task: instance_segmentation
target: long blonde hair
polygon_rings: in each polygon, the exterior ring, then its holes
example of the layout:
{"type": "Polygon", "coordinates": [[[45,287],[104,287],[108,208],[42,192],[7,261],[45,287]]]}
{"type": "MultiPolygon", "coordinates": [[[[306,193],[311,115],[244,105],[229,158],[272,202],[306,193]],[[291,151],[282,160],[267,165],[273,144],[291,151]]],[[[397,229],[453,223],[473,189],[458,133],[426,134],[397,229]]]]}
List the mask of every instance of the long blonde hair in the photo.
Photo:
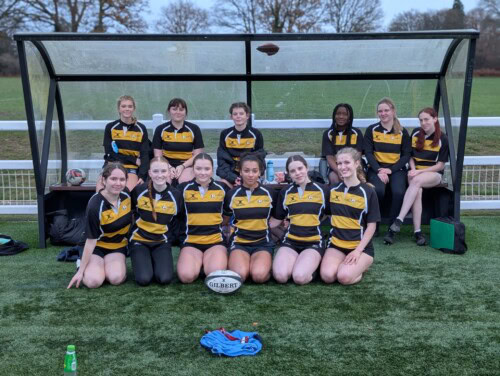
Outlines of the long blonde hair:
{"type": "MultiPolygon", "coordinates": [[[[121,95],[117,100],[117,108],[119,109],[122,101],[128,100],[132,102],[134,107],[134,111],[136,108],[136,104],[135,100],[132,96],[126,95],[121,95]]],[[[135,125],[137,121],[137,118],[134,116],[131,117],[132,121],[132,125],[133,123],[135,125]]]]}
{"type": "Polygon", "coordinates": [[[361,154],[361,152],[360,152],[355,149],[351,147],[344,147],[339,150],[336,155],[336,159],[338,156],[342,154],[346,154],[350,155],[355,162],[357,161],[359,162],[358,166],[356,170],[356,174],[358,179],[361,183],[366,183],[366,177],[362,167],[361,154]]]}
{"type": "MultiPolygon", "coordinates": [[[[384,97],[377,103],[376,110],[377,113],[379,105],[384,104],[388,105],[396,114],[396,107],[394,102],[391,98],[385,97],[384,97]]],[[[403,128],[399,120],[395,114],[393,121],[393,125],[394,131],[395,134],[401,133],[403,128]]]]}

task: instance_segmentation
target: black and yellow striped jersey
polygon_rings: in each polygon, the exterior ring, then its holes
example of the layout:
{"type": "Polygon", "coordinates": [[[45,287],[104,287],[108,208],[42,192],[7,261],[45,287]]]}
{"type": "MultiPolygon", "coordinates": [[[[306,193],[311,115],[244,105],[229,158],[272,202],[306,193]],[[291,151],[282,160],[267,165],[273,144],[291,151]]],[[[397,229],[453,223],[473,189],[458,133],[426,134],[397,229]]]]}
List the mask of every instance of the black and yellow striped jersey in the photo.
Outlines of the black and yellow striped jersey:
{"type": "Polygon", "coordinates": [[[222,222],[223,207],[225,195],[225,191],[222,185],[212,180],[206,190],[194,180],[181,184],[177,187],[181,191],[184,204],[184,221],[185,243],[208,245],[223,242],[222,230],[221,226],[222,222]]]}
{"type": "Polygon", "coordinates": [[[149,195],[148,185],[145,183],[135,187],[131,193],[133,207],[135,208],[136,217],[133,231],[129,242],[145,243],[154,245],[173,241],[173,235],[169,233],[169,227],[174,216],[178,215],[183,206],[181,194],[178,190],[169,186],[162,192],[157,192],[153,185],[151,194],[152,202],[149,195]],[[153,216],[152,205],[154,205],[156,216],[156,221],[153,216]]]}
{"type": "MultiPolygon", "coordinates": [[[[419,133],[424,132],[420,127],[413,130],[411,137],[412,143],[412,157],[415,163],[417,170],[424,169],[433,166],[439,162],[447,163],[449,152],[448,137],[442,132],[440,138],[438,145],[432,146],[434,135],[434,133],[425,137],[424,146],[422,150],[420,151],[416,149],[416,145],[419,133]]],[[[438,172],[443,173],[443,170],[438,172]]]]}
{"type": "Polygon", "coordinates": [[[193,156],[193,150],[204,148],[203,140],[200,128],[195,124],[185,121],[183,125],[180,129],[175,128],[171,121],[160,125],[155,130],[153,138],[153,148],[156,149],[162,150],[164,156],[174,168],[178,166],[193,156]]]}
{"type": "Polygon", "coordinates": [[[149,142],[147,130],[143,124],[139,122],[129,125],[119,120],[106,124],[104,135],[103,145],[106,153],[105,158],[107,162],[117,161],[122,163],[125,168],[137,169],[136,159],[140,158],[142,162],[146,161],[146,157],[149,152],[149,142]],[[115,143],[118,150],[116,153],[111,143],[115,143]]]}
{"type": "MultiPolygon", "coordinates": [[[[354,250],[360,242],[369,223],[380,221],[380,211],[377,196],[373,188],[366,184],[362,183],[356,186],[348,187],[342,182],[330,190],[327,214],[331,215],[331,229],[330,233],[329,246],[334,248],[336,247],[354,250]]],[[[366,248],[371,248],[371,241],[366,248]]]]}
{"type": "Polygon", "coordinates": [[[329,192],[327,188],[317,183],[311,182],[305,186],[304,192],[297,184],[292,184],[282,189],[279,194],[278,200],[276,205],[275,218],[282,220],[288,217],[290,225],[285,236],[285,241],[289,239],[296,242],[315,243],[322,246],[322,240],[320,226],[320,222],[325,210],[328,199],[329,192]]]}
{"type": "Polygon", "coordinates": [[[123,191],[119,195],[117,207],[115,207],[100,193],[94,194],[89,201],[86,212],[86,237],[89,239],[97,239],[96,246],[105,252],[127,248],[128,242],[127,237],[132,221],[131,198],[129,194],[123,191]]]}
{"type": "MultiPolygon", "coordinates": [[[[322,146],[322,156],[326,157],[328,155],[335,156],[338,151],[339,150],[347,145],[348,135],[349,131],[338,131],[332,126],[327,130],[323,133],[322,146]],[[335,137],[335,144],[333,141],[335,137]]],[[[361,152],[363,151],[363,137],[362,133],[358,128],[352,127],[350,133],[350,146],[361,152]]]]}
{"type": "Polygon", "coordinates": [[[394,133],[394,127],[388,132],[380,122],[368,127],[365,133],[364,140],[364,149],[365,155],[371,168],[377,172],[379,168],[390,168],[393,172],[402,169],[408,163],[411,153],[411,144],[409,135],[406,129],[402,128],[401,133],[394,133]]]}
{"type": "Polygon", "coordinates": [[[273,189],[269,189],[260,185],[253,190],[253,191],[243,186],[235,187],[226,194],[224,205],[224,213],[229,215],[233,213],[234,217],[235,234],[234,232],[233,243],[251,245],[263,242],[269,243],[271,239],[269,230],[268,221],[272,214],[274,202],[276,201],[277,191],[273,189]]]}
{"type": "MultiPolygon", "coordinates": [[[[263,137],[259,130],[247,125],[243,131],[236,130],[235,126],[222,131],[220,135],[220,140],[219,147],[227,151],[235,162],[238,162],[242,154],[246,152],[251,152],[263,149],[264,146],[263,137]]],[[[239,171],[238,167],[238,163],[236,163],[235,171],[239,171]]]]}

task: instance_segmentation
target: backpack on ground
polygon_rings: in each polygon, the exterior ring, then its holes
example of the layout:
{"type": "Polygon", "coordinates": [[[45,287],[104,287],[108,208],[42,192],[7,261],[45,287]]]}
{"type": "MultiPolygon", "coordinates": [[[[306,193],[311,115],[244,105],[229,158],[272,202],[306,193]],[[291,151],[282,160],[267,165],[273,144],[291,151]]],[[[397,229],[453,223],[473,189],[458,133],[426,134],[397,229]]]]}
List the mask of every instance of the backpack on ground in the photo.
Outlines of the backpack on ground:
{"type": "Polygon", "coordinates": [[[3,256],[14,255],[21,252],[26,250],[30,247],[25,243],[16,241],[9,236],[7,235],[0,234],[0,256],[3,256]]]}
{"type": "Polygon", "coordinates": [[[58,210],[47,214],[47,218],[49,219],[49,236],[51,244],[56,245],[78,245],[82,235],[85,230],[86,223],[85,222],[85,217],[78,217],[70,219],[68,216],[67,210],[58,210]]]}
{"type": "Polygon", "coordinates": [[[464,254],[467,250],[467,245],[465,241],[465,225],[461,222],[457,221],[452,217],[438,217],[440,218],[431,219],[430,228],[431,226],[431,247],[438,249],[445,253],[458,254],[464,254]]]}

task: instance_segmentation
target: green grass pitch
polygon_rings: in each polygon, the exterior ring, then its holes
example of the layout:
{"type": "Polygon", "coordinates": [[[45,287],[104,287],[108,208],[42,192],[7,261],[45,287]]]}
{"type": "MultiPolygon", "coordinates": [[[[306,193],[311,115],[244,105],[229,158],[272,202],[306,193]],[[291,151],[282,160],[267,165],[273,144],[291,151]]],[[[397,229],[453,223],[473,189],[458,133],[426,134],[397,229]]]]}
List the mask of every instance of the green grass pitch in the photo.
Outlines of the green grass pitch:
{"type": "Polygon", "coordinates": [[[76,344],[80,375],[222,375],[494,375],[500,368],[500,254],[498,250],[499,216],[462,217],[467,227],[468,252],[464,256],[447,255],[427,247],[417,247],[410,239],[410,228],[405,226],[392,247],[382,246],[380,238],[375,241],[376,261],[358,285],[347,287],[314,282],[307,286],[281,285],[271,282],[261,287],[247,282],[235,295],[223,296],[212,293],[199,281],[189,286],[176,282],[166,287],[155,285],[144,288],[137,287],[130,276],[126,284],[116,287],[106,286],[96,290],[80,289],[65,290],[74,270],[74,264],[55,262],[60,248],[37,249],[37,222],[16,222],[9,218],[0,218],[2,232],[29,243],[32,249],[15,256],[0,258],[0,375],[61,375],[65,350],[68,344],[76,344]],[[259,331],[264,341],[264,349],[255,357],[230,359],[214,357],[200,347],[199,340],[205,330],[219,328],[259,331]]]}

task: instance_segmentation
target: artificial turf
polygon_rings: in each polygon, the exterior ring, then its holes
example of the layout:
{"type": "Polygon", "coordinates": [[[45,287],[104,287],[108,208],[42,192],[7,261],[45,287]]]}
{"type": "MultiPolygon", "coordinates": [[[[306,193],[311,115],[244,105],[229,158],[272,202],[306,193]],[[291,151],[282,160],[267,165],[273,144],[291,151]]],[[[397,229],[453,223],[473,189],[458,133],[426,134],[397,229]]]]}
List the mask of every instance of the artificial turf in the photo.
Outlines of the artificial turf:
{"type": "Polygon", "coordinates": [[[383,246],[379,237],[375,240],[376,262],[357,286],[327,285],[316,281],[307,286],[281,285],[271,282],[263,286],[247,283],[237,293],[228,296],[216,295],[205,288],[200,280],[189,286],[176,282],[166,287],[155,285],[143,288],[136,286],[131,275],[125,284],[117,287],[107,285],[99,289],[65,289],[75,269],[74,263],[56,263],[55,258],[60,248],[37,249],[37,222],[0,221],[1,232],[29,243],[32,249],[18,255],[0,258],[0,375],[61,375],[66,344],[76,344],[80,375],[174,375],[226,374],[259,375],[494,375],[500,368],[500,254],[496,235],[500,230],[500,217],[462,217],[467,227],[468,252],[462,256],[444,254],[428,247],[417,247],[410,239],[410,228],[406,225],[393,246],[383,246]],[[260,332],[265,346],[257,357],[217,358],[200,347],[199,340],[206,330],[220,327],[260,332]]]}

